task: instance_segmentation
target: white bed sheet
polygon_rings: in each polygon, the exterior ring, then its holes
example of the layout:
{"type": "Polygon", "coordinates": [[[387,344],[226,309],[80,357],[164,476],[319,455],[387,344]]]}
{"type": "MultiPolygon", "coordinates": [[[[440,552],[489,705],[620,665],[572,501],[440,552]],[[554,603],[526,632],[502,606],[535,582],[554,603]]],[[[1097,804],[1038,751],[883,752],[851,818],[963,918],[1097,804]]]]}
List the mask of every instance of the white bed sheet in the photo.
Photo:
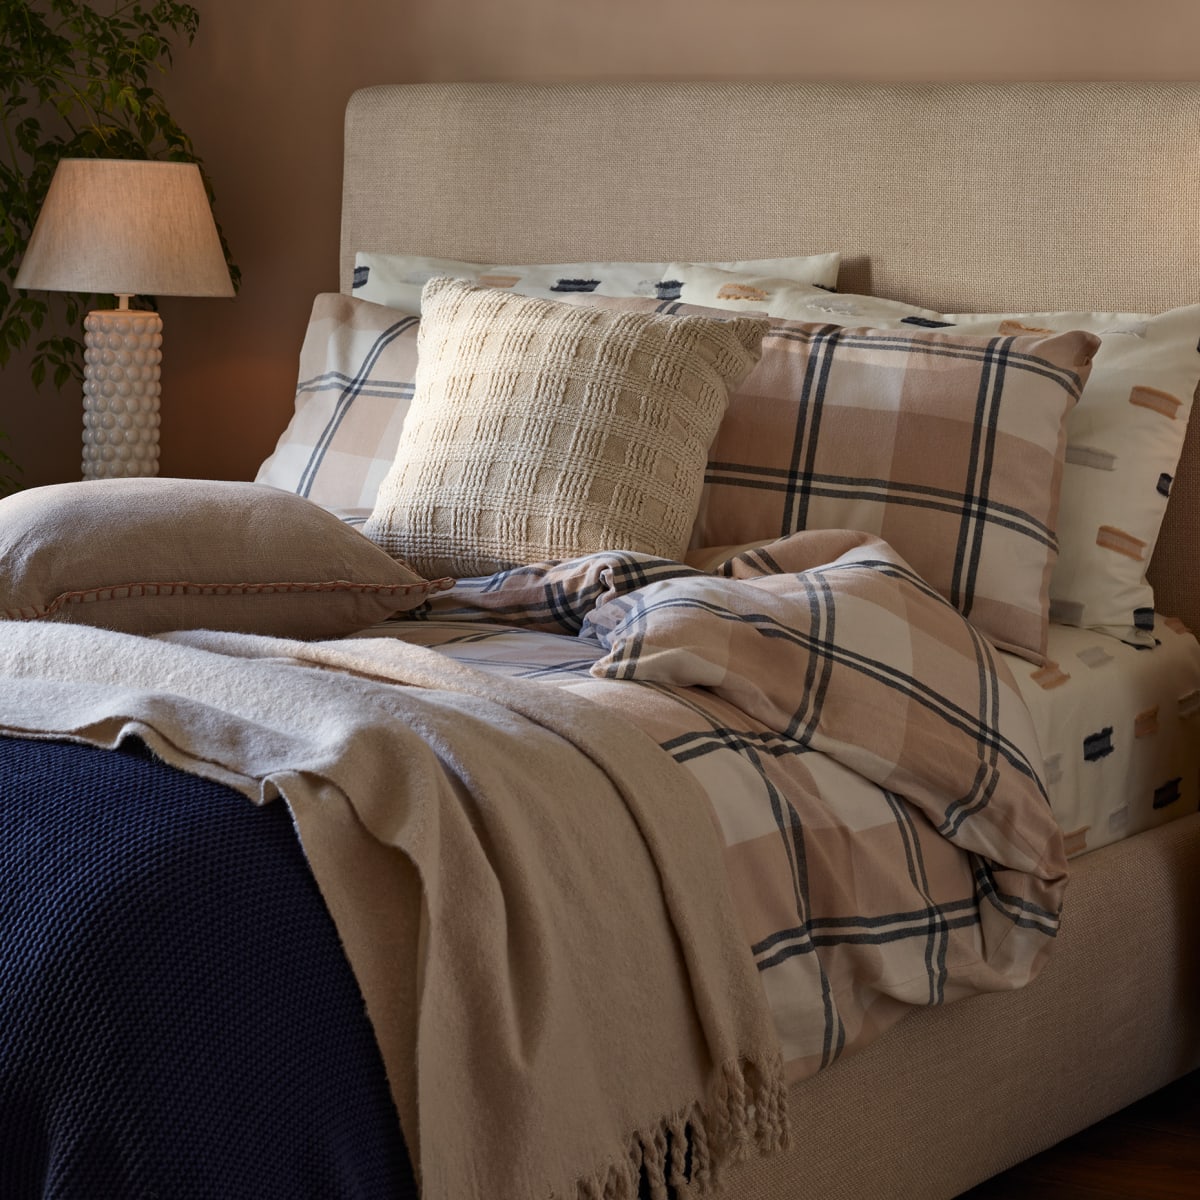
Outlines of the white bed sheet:
{"type": "Polygon", "coordinates": [[[1066,837],[1068,855],[1075,856],[1197,811],[1200,806],[1200,644],[1179,622],[1157,617],[1155,648],[1137,648],[1086,629],[1051,625],[1047,665],[1039,669],[1013,655],[1003,654],[1033,715],[1044,757],[1046,780],[1053,810],[1066,837]]]}

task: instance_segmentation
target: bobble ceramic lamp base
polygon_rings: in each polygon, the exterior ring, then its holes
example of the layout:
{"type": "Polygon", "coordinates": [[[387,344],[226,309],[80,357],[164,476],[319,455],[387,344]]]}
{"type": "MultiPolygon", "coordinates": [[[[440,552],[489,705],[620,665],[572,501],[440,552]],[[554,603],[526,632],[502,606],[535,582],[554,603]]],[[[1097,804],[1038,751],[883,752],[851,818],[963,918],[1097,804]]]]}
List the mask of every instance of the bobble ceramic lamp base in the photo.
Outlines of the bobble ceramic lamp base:
{"type": "Polygon", "coordinates": [[[161,319],[157,313],[123,308],[90,312],[85,319],[84,420],[82,471],[84,479],[158,475],[160,407],[161,319]]]}

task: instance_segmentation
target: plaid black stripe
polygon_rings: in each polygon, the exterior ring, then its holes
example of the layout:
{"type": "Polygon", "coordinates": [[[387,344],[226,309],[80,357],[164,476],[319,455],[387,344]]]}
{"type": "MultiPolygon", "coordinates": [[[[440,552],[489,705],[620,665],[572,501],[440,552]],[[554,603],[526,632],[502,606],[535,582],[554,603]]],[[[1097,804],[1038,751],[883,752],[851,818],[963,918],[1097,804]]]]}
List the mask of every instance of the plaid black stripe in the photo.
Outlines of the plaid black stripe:
{"type": "Polygon", "coordinates": [[[1055,533],[1065,414],[1080,398],[1095,341],[1084,334],[972,336],[953,332],[907,332],[778,321],[764,339],[763,359],[736,394],[710,452],[694,546],[738,545],[812,528],[852,528],[880,534],[964,614],[973,615],[998,644],[1034,655],[1042,652],[1047,616],[1047,568],[1058,554],[1055,533]]]}
{"type": "MultiPolygon", "coordinates": [[[[346,380],[340,388],[340,393],[332,413],[314,448],[296,489],[301,496],[309,496],[315,479],[333,439],[357,398],[364,393],[372,371],[385,349],[397,338],[419,322],[416,317],[406,317],[389,326],[375,339],[354,376],[346,380]]],[[[404,382],[386,390],[382,394],[389,396],[412,394],[404,382]]],[[[299,384],[299,391],[316,390],[313,379],[299,384]]],[[[339,384],[344,377],[335,374],[331,377],[339,384]]]]}
{"type": "Polygon", "coordinates": [[[453,590],[441,596],[436,609],[437,619],[497,622],[510,626],[588,637],[594,636],[587,626],[592,613],[601,604],[662,580],[699,575],[698,571],[672,560],[633,552],[610,552],[557,562],[546,562],[516,567],[494,575],[459,579],[453,590]]]}
{"type": "MultiPolygon", "coordinates": [[[[655,625],[684,612],[748,628],[764,639],[787,643],[804,654],[804,673],[797,677],[795,701],[787,704],[791,715],[780,733],[805,745],[814,744],[833,669],[840,665],[895,692],[898,699],[920,706],[953,729],[972,738],[984,754],[1003,758],[1008,766],[1038,783],[1040,775],[1025,753],[1002,734],[995,724],[993,706],[987,695],[994,670],[980,669],[981,690],[980,711],[972,712],[948,700],[936,684],[839,643],[836,638],[836,607],[825,569],[794,576],[807,601],[809,628],[803,629],[764,613],[742,612],[704,598],[673,594],[650,597],[636,594],[613,601],[608,612],[591,617],[588,628],[610,652],[594,673],[613,679],[642,678],[642,660],[659,647],[647,634],[655,625]]],[[[979,787],[966,796],[955,799],[953,810],[978,803],[979,787]]],[[[797,616],[805,610],[802,603],[796,606],[797,616]]],[[[828,571],[859,569],[830,567],[828,571]]]]}

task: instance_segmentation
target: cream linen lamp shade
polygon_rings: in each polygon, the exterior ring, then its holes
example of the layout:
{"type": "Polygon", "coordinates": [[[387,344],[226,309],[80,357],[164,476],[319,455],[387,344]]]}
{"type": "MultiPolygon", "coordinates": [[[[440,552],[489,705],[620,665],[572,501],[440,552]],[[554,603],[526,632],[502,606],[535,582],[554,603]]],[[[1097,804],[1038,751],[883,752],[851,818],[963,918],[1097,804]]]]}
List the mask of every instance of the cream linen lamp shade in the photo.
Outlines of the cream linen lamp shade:
{"type": "Polygon", "coordinates": [[[127,303],[133,295],[232,296],[234,291],[199,169],[194,163],[135,160],[66,159],[59,162],[14,284],[23,289],[115,294],[119,308],[89,313],[85,321],[84,437],[83,472],[85,478],[157,474],[162,319],[156,313],[130,310],[127,303]]]}

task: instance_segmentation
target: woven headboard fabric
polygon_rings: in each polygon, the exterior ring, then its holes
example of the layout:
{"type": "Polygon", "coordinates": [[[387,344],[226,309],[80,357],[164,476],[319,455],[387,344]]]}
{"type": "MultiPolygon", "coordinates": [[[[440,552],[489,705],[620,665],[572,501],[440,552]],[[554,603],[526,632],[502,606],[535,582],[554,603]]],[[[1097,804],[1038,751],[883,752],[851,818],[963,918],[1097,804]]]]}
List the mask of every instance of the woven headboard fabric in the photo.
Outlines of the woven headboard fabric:
{"type": "MultiPolygon", "coordinates": [[[[340,287],[349,292],[355,251],[405,252],[484,262],[729,259],[841,251],[841,289],[903,299],[944,311],[1105,310],[1154,312],[1200,299],[1200,83],[667,83],[394,85],[359,90],[347,106],[340,287]]],[[[1194,422],[1152,567],[1159,607],[1200,630],[1200,434],[1194,422]]]]}

